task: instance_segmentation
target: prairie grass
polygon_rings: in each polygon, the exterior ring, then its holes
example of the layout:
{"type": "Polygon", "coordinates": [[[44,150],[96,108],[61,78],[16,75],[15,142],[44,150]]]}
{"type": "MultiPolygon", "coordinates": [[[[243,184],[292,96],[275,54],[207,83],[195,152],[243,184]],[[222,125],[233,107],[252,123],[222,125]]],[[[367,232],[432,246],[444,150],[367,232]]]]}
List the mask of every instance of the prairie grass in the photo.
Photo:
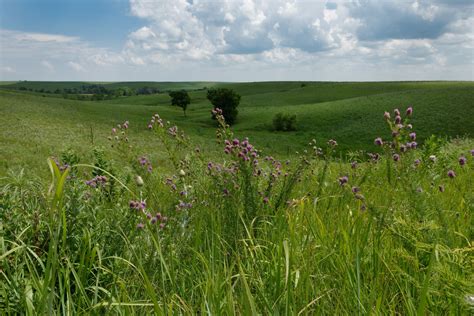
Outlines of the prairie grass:
{"type": "Polygon", "coordinates": [[[135,121],[121,123],[110,132],[108,150],[91,150],[91,160],[85,165],[80,155],[70,150],[47,160],[51,174],[51,183],[46,184],[27,169],[10,169],[7,176],[1,179],[0,204],[0,311],[5,314],[201,314],[234,315],[270,314],[283,315],[341,314],[464,315],[472,313],[474,289],[473,270],[473,142],[469,138],[449,142],[433,137],[422,146],[402,147],[415,139],[407,128],[411,116],[403,117],[403,129],[387,119],[394,138],[384,143],[381,155],[354,154],[351,161],[339,160],[337,142],[322,143],[313,140],[290,161],[262,155],[249,139],[236,137],[219,115],[218,144],[222,155],[208,155],[206,147],[196,148],[196,144],[178,128],[153,114],[147,131],[155,149],[168,158],[159,165],[150,161],[140,142],[136,142],[129,128],[135,121]]]}

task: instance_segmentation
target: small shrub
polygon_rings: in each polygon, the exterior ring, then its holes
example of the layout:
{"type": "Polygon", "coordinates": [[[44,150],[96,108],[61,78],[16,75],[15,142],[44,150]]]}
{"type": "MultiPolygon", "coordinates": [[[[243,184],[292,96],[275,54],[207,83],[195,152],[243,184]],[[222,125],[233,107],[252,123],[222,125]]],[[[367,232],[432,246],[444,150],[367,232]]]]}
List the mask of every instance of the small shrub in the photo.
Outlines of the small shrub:
{"type": "Polygon", "coordinates": [[[276,131],[295,131],[296,129],[296,115],[285,114],[281,113],[278,113],[274,116],[273,121],[273,126],[276,131]]]}

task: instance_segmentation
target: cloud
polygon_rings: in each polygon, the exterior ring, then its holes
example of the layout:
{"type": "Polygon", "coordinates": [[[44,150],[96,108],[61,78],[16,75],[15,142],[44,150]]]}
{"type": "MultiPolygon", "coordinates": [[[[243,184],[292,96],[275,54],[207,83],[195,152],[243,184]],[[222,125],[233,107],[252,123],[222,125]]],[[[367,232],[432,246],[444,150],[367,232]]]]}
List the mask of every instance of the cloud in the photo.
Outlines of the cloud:
{"type": "Polygon", "coordinates": [[[78,72],[85,72],[85,68],[80,64],[76,62],[70,61],[66,64],[73,69],[78,72]]]}
{"type": "Polygon", "coordinates": [[[470,0],[417,0],[395,1],[347,0],[314,1],[290,0],[130,0],[130,14],[143,22],[141,26],[129,31],[122,47],[114,49],[99,46],[81,38],[64,35],[0,30],[1,64],[14,66],[17,77],[24,79],[33,74],[40,78],[92,79],[129,80],[136,79],[171,80],[256,80],[292,79],[337,80],[362,79],[380,72],[380,79],[394,79],[398,76],[402,79],[419,79],[421,68],[425,75],[441,76],[448,73],[463,79],[474,78],[472,73],[474,41],[474,7],[470,0]]]}
{"type": "Polygon", "coordinates": [[[46,42],[67,43],[74,42],[78,40],[78,38],[76,37],[72,37],[61,35],[52,34],[34,33],[18,33],[18,32],[13,36],[19,41],[25,41],[46,42]]]}
{"type": "Polygon", "coordinates": [[[375,41],[379,40],[402,39],[434,39],[443,34],[449,24],[453,21],[455,17],[447,14],[437,6],[427,3],[415,1],[410,3],[403,1],[398,2],[365,0],[349,4],[350,12],[351,16],[360,21],[360,26],[357,30],[357,37],[361,40],[375,41]]]}
{"type": "Polygon", "coordinates": [[[15,72],[14,68],[13,68],[9,66],[3,66],[0,68],[2,72],[9,73],[15,73],[15,72]]]}
{"type": "Polygon", "coordinates": [[[54,69],[53,65],[48,61],[45,60],[41,61],[41,65],[47,69],[47,70],[51,71],[55,70],[54,69]]]}

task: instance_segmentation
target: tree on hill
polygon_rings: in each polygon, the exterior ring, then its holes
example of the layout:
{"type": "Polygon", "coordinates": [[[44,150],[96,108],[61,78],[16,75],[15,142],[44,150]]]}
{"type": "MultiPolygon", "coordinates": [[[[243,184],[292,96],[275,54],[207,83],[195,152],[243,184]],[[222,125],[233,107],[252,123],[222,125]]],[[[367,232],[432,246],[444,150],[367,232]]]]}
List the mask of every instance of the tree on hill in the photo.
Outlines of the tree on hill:
{"type": "Polygon", "coordinates": [[[222,111],[226,122],[231,125],[235,122],[238,114],[237,108],[240,102],[241,96],[231,89],[226,88],[208,89],[207,95],[207,99],[213,104],[214,108],[220,108],[222,111]]]}
{"type": "Polygon", "coordinates": [[[182,91],[173,91],[169,92],[169,96],[171,97],[171,105],[177,106],[182,108],[185,117],[186,115],[186,111],[187,107],[190,103],[190,97],[188,93],[184,90],[180,90],[182,91]]]}

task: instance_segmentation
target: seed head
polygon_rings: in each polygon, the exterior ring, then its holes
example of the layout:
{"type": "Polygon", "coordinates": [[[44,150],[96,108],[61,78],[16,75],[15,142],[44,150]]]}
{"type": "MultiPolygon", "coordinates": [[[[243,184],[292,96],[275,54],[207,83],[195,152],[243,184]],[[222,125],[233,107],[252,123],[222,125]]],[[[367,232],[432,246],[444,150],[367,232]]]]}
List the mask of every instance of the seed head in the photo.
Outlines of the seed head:
{"type": "Polygon", "coordinates": [[[467,163],[467,159],[463,156],[459,158],[459,163],[462,167],[463,166],[467,163]]]}

